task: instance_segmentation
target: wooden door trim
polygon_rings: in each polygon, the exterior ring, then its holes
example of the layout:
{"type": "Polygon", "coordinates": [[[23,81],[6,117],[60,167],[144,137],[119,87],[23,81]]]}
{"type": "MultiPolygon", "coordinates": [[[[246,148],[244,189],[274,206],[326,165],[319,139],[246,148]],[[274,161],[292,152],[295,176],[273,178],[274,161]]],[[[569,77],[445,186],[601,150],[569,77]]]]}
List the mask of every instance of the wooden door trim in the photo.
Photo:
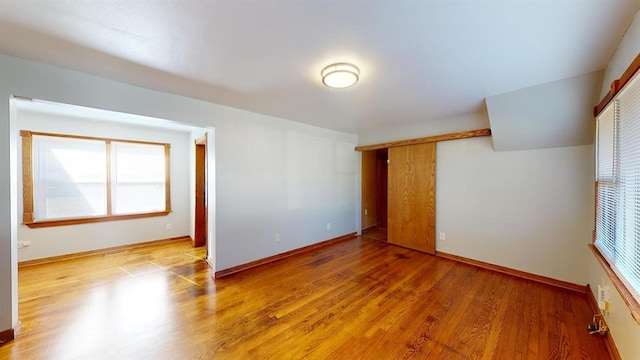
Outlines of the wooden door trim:
{"type": "Polygon", "coordinates": [[[208,213],[206,197],[208,192],[207,189],[207,175],[206,171],[207,163],[207,135],[206,132],[203,136],[195,140],[195,192],[194,194],[195,208],[194,231],[193,246],[197,247],[206,245],[208,238],[208,213]],[[202,199],[198,197],[202,195],[202,199]]]}

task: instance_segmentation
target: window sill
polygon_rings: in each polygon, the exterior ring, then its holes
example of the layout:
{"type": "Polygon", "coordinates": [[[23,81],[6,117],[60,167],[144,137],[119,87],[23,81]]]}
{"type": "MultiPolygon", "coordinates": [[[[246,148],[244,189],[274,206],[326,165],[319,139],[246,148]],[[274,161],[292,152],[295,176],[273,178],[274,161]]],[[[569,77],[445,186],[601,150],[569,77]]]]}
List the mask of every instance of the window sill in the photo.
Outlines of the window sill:
{"type": "Polygon", "coordinates": [[[628,307],[630,311],[632,316],[637,323],[640,324],[640,304],[628,289],[626,285],[622,282],[618,276],[611,268],[607,260],[606,259],[597,248],[597,247],[591,244],[589,246],[598,261],[605,271],[612,282],[625,303],[628,307]]]}
{"type": "Polygon", "coordinates": [[[72,225],[93,223],[113,221],[123,220],[144,218],[162,216],[168,215],[171,210],[156,212],[135,214],[117,215],[85,218],[81,218],[57,220],[40,221],[36,222],[22,223],[30,228],[37,228],[72,225]]]}

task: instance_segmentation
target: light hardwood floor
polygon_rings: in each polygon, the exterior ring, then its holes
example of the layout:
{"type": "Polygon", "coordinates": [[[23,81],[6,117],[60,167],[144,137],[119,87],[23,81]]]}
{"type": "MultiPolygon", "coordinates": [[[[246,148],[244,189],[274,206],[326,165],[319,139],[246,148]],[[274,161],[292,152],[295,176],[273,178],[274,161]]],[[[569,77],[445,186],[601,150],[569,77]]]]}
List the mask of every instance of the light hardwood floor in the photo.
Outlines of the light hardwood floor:
{"type": "Polygon", "coordinates": [[[0,347],[0,359],[413,359],[609,359],[602,337],[587,334],[586,327],[592,316],[585,295],[527,281],[405,249],[374,240],[355,238],[317,251],[216,280],[203,259],[203,250],[193,248],[185,241],[136,249],[125,252],[23,268],[19,272],[19,307],[21,324],[14,341],[0,347]]]}

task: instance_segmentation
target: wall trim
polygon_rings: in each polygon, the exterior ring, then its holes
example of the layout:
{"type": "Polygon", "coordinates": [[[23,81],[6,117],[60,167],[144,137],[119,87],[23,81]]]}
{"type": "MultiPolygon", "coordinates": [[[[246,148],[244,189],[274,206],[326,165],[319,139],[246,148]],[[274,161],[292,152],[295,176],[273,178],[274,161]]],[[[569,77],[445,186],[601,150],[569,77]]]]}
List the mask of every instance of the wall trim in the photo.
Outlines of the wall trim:
{"type": "MultiPolygon", "coordinates": [[[[621,357],[616,346],[613,338],[609,330],[605,336],[605,344],[608,352],[612,360],[621,360],[621,357]]],[[[596,314],[602,313],[597,304],[597,301],[594,294],[589,285],[587,285],[587,298],[593,313],[596,314]]],[[[606,323],[606,319],[602,316],[602,321],[608,326],[606,323]]],[[[598,335],[592,335],[595,336],[600,336],[598,335]]]]}
{"type": "Polygon", "coordinates": [[[14,329],[6,329],[8,330],[0,331],[0,345],[1,345],[14,339],[15,338],[15,334],[14,329]]]}
{"type": "Polygon", "coordinates": [[[358,234],[354,232],[348,234],[313,244],[278,254],[268,257],[243,264],[218,271],[215,272],[214,276],[216,279],[233,274],[245,271],[260,266],[284,259],[304,254],[336,243],[355,238],[358,234]]]}
{"type": "Polygon", "coordinates": [[[588,285],[581,285],[563,281],[523,271],[497,265],[477,260],[442,252],[437,251],[436,256],[463,263],[494,271],[537,282],[565,289],[582,293],[586,293],[588,290],[588,285]]]}
{"type": "Polygon", "coordinates": [[[452,133],[427,137],[405,140],[384,143],[380,144],[358,146],[354,147],[356,151],[366,151],[390,148],[393,147],[403,146],[419,144],[445,141],[478,137],[491,136],[491,129],[489,128],[482,129],[453,133],[452,133]]]}
{"type": "Polygon", "coordinates": [[[22,261],[18,263],[18,268],[51,263],[61,261],[82,258],[97,255],[104,255],[116,252],[120,252],[138,248],[162,244],[170,242],[185,241],[192,241],[190,236],[181,236],[179,237],[175,237],[144,242],[130,244],[94,250],[56,256],[30,260],[22,261]]]}

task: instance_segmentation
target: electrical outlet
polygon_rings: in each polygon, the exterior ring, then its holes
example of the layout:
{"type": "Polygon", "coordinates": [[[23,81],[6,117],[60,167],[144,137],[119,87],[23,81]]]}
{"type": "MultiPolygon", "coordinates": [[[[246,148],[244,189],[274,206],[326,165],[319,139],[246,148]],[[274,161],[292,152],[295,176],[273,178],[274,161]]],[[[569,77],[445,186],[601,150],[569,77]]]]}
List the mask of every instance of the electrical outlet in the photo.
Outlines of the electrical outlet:
{"type": "Polygon", "coordinates": [[[274,242],[279,242],[280,240],[280,235],[279,233],[275,233],[274,238],[274,242]]]}
{"type": "Polygon", "coordinates": [[[597,298],[599,308],[604,311],[608,312],[610,311],[611,295],[611,289],[609,286],[605,286],[599,285],[598,288],[598,300],[597,298]]]}
{"type": "Polygon", "coordinates": [[[331,230],[331,224],[329,221],[326,226],[327,230],[331,230]]]}
{"type": "Polygon", "coordinates": [[[367,216],[368,214],[368,209],[365,209],[364,211],[364,215],[367,216]]]}
{"type": "Polygon", "coordinates": [[[166,230],[171,230],[172,228],[172,227],[171,223],[167,223],[166,226],[166,230]]]}
{"type": "Polygon", "coordinates": [[[439,235],[439,239],[441,240],[445,240],[445,234],[444,232],[440,232],[439,235]]]}

